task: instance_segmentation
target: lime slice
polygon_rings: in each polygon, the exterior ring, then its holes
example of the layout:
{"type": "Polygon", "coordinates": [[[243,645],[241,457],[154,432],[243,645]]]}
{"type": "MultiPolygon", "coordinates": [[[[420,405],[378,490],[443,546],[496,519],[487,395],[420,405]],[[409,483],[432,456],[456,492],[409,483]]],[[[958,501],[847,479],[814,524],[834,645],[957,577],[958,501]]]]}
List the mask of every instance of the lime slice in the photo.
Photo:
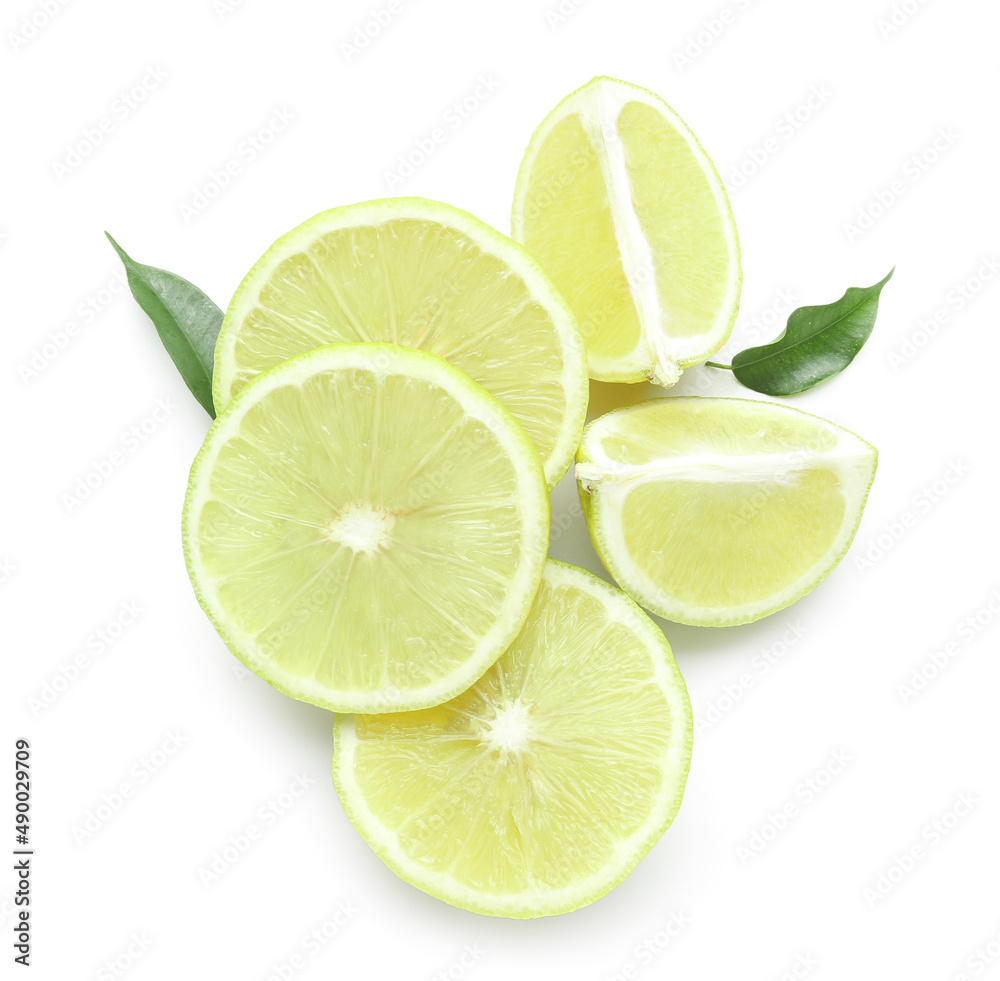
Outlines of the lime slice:
{"type": "Polygon", "coordinates": [[[513,206],[512,233],[540,262],[575,311],[586,342],[591,376],[601,381],[675,383],[683,367],[705,360],[728,339],[737,311],[742,277],[737,232],[724,186],[712,163],[684,122],[656,95],[629,83],[598,77],[562,101],[535,131],[520,168],[513,206]]]}
{"type": "Polygon", "coordinates": [[[386,864],[403,879],[444,901],[478,913],[522,918],[562,913],[593,902],[623,880],[669,826],[681,803],[691,752],[692,718],[685,685],[661,631],[620,591],[582,569],[549,560],[528,621],[506,654],[470,689],[448,703],[425,711],[388,716],[338,717],[335,725],[334,782],[350,820],[386,864]]]}
{"type": "Polygon", "coordinates": [[[231,651],[260,676],[289,695],[338,711],[388,712],[435,705],[467,688],[501,655],[525,622],[542,574],[548,537],[548,498],[538,456],[519,424],[479,386],[437,356],[388,345],[334,345],[309,352],[265,373],[239,394],[214,423],[192,468],[183,521],[186,560],[197,597],[231,651]]]}
{"type": "Polygon", "coordinates": [[[668,619],[694,625],[721,626],[753,621],[784,608],[813,589],[841,560],[856,533],[876,468],[877,450],[855,435],[823,419],[774,403],[724,398],[674,397],[649,401],[605,414],[586,427],[575,473],[593,544],[613,577],[639,604],[668,619]]]}
{"type": "Polygon", "coordinates": [[[221,408],[257,374],[297,354],[325,344],[347,342],[384,342],[434,352],[463,370],[501,402],[520,423],[539,451],[550,488],[566,473],[578,445],[586,414],[587,378],[585,350],[571,311],[543,272],[522,247],[469,214],[445,204],[421,199],[388,199],[338,208],[317,215],[277,240],[243,280],[228,309],[216,345],[213,387],[215,405],[221,408]]]}

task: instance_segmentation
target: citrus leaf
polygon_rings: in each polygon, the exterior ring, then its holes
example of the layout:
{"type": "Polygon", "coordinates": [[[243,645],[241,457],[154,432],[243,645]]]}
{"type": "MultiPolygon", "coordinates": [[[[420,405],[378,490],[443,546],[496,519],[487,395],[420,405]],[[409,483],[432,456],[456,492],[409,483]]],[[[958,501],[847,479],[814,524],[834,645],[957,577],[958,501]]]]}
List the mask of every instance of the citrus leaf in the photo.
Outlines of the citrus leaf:
{"type": "Polygon", "coordinates": [[[750,389],[770,396],[790,396],[807,390],[838,373],[848,366],[868,339],[875,323],[881,291],[894,273],[894,269],[883,280],[869,288],[851,288],[836,302],[825,305],[801,307],[790,315],[786,328],[774,342],[740,351],[728,366],[708,362],[712,367],[730,368],[739,382],[750,389]]]}
{"type": "Polygon", "coordinates": [[[132,295],[152,321],[164,346],[191,392],[213,419],[216,415],[212,394],[212,379],[215,344],[224,313],[205,293],[188,281],[168,271],[138,263],[131,259],[111,236],[104,232],[123,262],[132,295]]]}

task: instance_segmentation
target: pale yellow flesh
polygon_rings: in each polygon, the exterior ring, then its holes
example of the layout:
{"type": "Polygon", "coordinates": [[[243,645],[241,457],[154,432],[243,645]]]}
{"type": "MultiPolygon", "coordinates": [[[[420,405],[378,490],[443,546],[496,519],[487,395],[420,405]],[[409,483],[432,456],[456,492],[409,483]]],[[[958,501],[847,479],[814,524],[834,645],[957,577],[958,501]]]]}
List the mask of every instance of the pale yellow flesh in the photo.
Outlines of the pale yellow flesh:
{"type": "Polygon", "coordinates": [[[532,254],[537,256],[574,310],[587,348],[591,374],[610,371],[618,360],[628,360],[643,344],[641,327],[615,237],[614,224],[605,181],[597,152],[578,114],[571,114],[555,125],[549,137],[540,145],[523,205],[524,218],[521,239],[532,254]]]}
{"type": "Polygon", "coordinates": [[[643,572],[678,604],[724,610],[764,601],[811,570],[828,552],[843,521],[845,502],[840,481],[831,471],[817,470],[802,474],[788,487],[769,481],[719,484],[707,475],[700,480],[664,481],[639,487],[629,493],[621,508],[625,548],[632,557],[642,556],[643,572]]]}
{"type": "Polygon", "coordinates": [[[628,102],[617,119],[617,132],[625,148],[633,206],[640,226],[648,242],[653,259],[657,295],[663,315],[663,329],[668,339],[689,338],[705,333],[724,305],[732,261],[724,217],[702,166],[679,131],[658,110],[641,102],[628,102]]]}
{"type": "Polygon", "coordinates": [[[682,795],[690,746],[690,712],[683,683],[661,634],[622,594],[582,570],[550,562],[528,621],[510,649],[471,689],[444,705],[421,712],[340,720],[334,775],[349,815],[379,854],[404,878],[447,901],[475,910],[513,916],[543,915],[592,901],[621,879],[670,822],[682,795]]]}
{"type": "Polygon", "coordinates": [[[785,606],[813,588],[840,560],[855,532],[875,470],[876,452],[867,443],[833,424],[779,405],[732,399],[677,398],[656,400],[607,415],[588,428],[578,458],[577,475],[595,546],[619,584],[644,606],[672,620],[707,625],[746,622],[785,606]]]}

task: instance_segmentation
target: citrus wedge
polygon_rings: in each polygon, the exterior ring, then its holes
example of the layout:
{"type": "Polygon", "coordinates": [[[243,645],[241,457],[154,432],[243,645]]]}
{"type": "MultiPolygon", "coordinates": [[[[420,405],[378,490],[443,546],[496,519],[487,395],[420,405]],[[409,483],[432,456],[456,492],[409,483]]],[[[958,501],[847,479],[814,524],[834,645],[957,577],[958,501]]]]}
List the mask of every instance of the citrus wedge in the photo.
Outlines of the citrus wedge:
{"type": "Polygon", "coordinates": [[[512,234],[538,259],[574,310],[586,342],[591,378],[615,382],[652,381],[668,387],[676,382],[683,367],[705,360],[728,339],[737,312],[742,278],[736,228],[724,186],[711,161],[684,122],[657,95],[636,86],[609,78],[596,78],[561,102],[535,131],[520,168],[513,205],[512,234]]]}
{"type": "Polygon", "coordinates": [[[550,488],[567,471],[579,442],[586,412],[587,378],[585,351],[573,315],[546,275],[522,247],[472,216],[448,205],[423,199],[387,199],[337,208],[317,215],[277,240],[246,276],[230,303],[217,341],[213,385],[215,405],[223,408],[255,375],[299,353],[333,342],[384,342],[436,353],[459,367],[507,407],[538,448],[550,488]]]}
{"type": "Polygon", "coordinates": [[[336,718],[333,778],[348,817],[379,856],[400,877],[443,901],[478,913],[521,918],[563,913],[595,901],[622,880],[667,829],[680,805],[690,760],[692,718],[685,685],[662,633],[625,594],[586,571],[550,560],[527,623],[508,651],[472,688],[446,704],[417,713],[336,718]]]}
{"type": "Polygon", "coordinates": [[[594,547],[612,576],[642,606],[670,620],[695,625],[722,626],[752,621],[784,608],[814,588],[841,560],[856,533],[876,468],[877,451],[859,437],[823,419],[774,403],[724,398],[677,397],[652,400],[611,412],[588,424],[577,459],[576,476],[594,547]]]}
{"type": "Polygon", "coordinates": [[[502,406],[466,376],[436,356],[388,345],[335,345],[308,352],[258,376],[216,419],[192,468],[183,518],[185,556],[197,597],[231,651],[260,676],[289,695],[338,711],[386,712],[434,705],[467,688],[505,651],[526,619],[541,577],[548,540],[548,498],[539,459],[525,433],[502,406]]]}

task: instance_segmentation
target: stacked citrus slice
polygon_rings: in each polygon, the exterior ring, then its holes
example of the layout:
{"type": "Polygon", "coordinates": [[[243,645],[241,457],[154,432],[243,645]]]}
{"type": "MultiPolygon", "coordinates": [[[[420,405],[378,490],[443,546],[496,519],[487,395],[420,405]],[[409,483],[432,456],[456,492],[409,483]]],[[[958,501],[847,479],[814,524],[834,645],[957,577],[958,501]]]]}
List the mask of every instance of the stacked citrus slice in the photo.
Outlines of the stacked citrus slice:
{"type": "Polygon", "coordinates": [[[193,466],[184,515],[185,552],[198,599],[233,653],[281,691],[337,711],[383,712],[434,705],[467,688],[498,658],[522,626],[539,584],[548,539],[548,501],[539,458],[523,430],[480,386],[436,356],[388,345],[334,345],[298,356],[260,376],[219,416],[193,466]]]}
{"type": "Polygon", "coordinates": [[[275,241],[244,279],[227,310],[216,348],[213,389],[216,408],[223,408],[255,375],[301,352],[331,343],[384,342],[427,351],[442,356],[476,381],[508,409],[533,441],[541,457],[549,486],[553,486],[570,466],[583,427],[587,401],[587,372],[584,348],[572,312],[534,260],[520,246],[462,210],[438,202],[415,198],[382,200],[347,206],[320,213],[275,241]]]}
{"type": "Polygon", "coordinates": [[[340,717],[336,726],[334,780],[349,817],[374,850],[398,875],[445,901],[481,913],[523,918],[564,912],[594,901],[625,877],[670,824],[681,802],[691,751],[692,717],[684,684],[663,634],[623,593],[582,569],[550,561],[527,622],[512,646],[476,684],[450,702],[425,711],[394,715],[340,717]]]}

